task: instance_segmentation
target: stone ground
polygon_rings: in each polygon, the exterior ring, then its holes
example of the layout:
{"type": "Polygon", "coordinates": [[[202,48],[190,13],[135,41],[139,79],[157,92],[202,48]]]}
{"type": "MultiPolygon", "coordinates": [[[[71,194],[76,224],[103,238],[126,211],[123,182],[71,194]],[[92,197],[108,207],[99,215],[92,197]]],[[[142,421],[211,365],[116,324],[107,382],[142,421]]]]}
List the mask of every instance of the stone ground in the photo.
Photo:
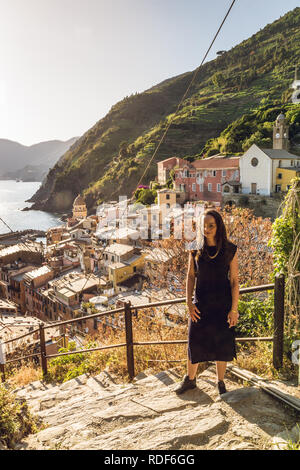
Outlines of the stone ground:
{"type": "Polygon", "coordinates": [[[45,428],[37,433],[29,436],[16,445],[16,449],[24,450],[31,449],[53,449],[151,450],[224,450],[275,449],[285,446],[287,438],[298,439],[297,422],[300,427],[300,415],[290,409],[256,387],[242,385],[228,375],[226,381],[228,392],[220,398],[215,387],[215,367],[210,367],[197,376],[197,389],[189,391],[179,397],[173,392],[182,378],[176,368],[153,375],[139,374],[132,383],[123,385],[117,384],[106,370],[95,377],[83,375],[60,385],[47,385],[41,382],[35,382],[15,391],[18,397],[25,398],[32,412],[39,417],[45,428]]]}

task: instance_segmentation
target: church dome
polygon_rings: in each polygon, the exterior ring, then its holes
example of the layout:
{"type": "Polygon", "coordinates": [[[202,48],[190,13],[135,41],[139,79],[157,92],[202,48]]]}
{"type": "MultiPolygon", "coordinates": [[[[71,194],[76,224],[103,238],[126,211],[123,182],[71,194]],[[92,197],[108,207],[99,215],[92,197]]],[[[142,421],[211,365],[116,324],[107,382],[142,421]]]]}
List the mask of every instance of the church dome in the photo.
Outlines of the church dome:
{"type": "Polygon", "coordinates": [[[82,196],[79,194],[74,201],[73,206],[76,206],[85,205],[85,202],[82,196]]]}

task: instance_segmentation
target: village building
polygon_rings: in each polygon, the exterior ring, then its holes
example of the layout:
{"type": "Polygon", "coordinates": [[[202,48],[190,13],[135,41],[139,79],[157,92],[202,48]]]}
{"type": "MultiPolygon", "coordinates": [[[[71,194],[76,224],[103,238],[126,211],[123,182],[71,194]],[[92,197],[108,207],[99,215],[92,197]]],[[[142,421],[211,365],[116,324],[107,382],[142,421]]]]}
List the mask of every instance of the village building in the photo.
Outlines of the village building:
{"type": "Polygon", "coordinates": [[[43,262],[43,251],[40,244],[35,242],[30,241],[25,243],[19,243],[14,245],[8,246],[0,250],[0,268],[2,266],[23,263],[29,263],[39,265],[43,262]]]}
{"type": "Polygon", "coordinates": [[[231,192],[235,193],[239,193],[241,187],[239,165],[239,157],[231,157],[220,155],[210,157],[201,159],[191,162],[186,161],[181,167],[174,169],[175,176],[174,185],[174,189],[179,190],[184,192],[188,201],[207,201],[220,204],[222,203],[222,194],[231,192]]]}
{"type": "Polygon", "coordinates": [[[43,296],[39,292],[39,288],[46,285],[49,281],[53,279],[56,271],[49,266],[45,265],[41,267],[32,271],[26,272],[23,278],[24,287],[25,293],[25,310],[29,312],[39,318],[41,317],[40,313],[43,309],[43,296]]]}
{"type": "Polygon", "coordinates": [[[242,194],[257,194],[267,196],[283,191],[288,191],[293,178],[300,175],[300,157],[289,152],[289,128],[286,123],[285,116],[280,113],[275,122],[273,132],[273,149],[269,149],[261,148],[254,144],[240,157],[240,165],[242,188],[242,194]]]}
{"type": "Polygon", "coordinates": [[[187,161],[181,158],[175,157],[171,157],[169,158],[164,160],[157,163],[157,169],[158,167],[157,176],[157,182],[162,185],[165,185],[170,177],[170,173],[174,168],[175,167],[179,167],[184,166],[187,161]]]}
{"type": "Polygon", "coordinates": [[[49,246],[53,245],[70,238],[70,236],[65,226],[59,226],[57,227],[53,227],[47,230],[46,235],[46,242],[47,246],[49,246]]]}
{"type": "Polygon", "coordinates": [[[103,262],[107,269],[108,279],[111,281],[116,292],[118,291],[118,284],[128,279],[138,273],[142,273],[144,265],[144,256],[140,249],[137,248],[130,245],[114,243],[105,248],[103,255],[103,262]]]}
{"type": "MultiPolygon", "coordinates": [[[[26,354],[37,352],[34,358],[39,364],[40,360],[40,347],[39,328],[40,324],[49,325],[36,318],[30,316],[6,315],[1,319],[0,326],[0,342],[5,342],[24,335],[33,331],[33,334],[5,344],[5,352],[6,360],[10,359],[12,355],[22,356],[26,350],[26,354]]],[[[56,354],[59,348],[66,344],[64,340],[65,340],[58,327],[54,326],[45,330],[45,338],[46,354],[56,354]]]]}
{"type": "Polygon", "coordinates": [[[0,298],[0,319],[4,320],[3,319],[4,316],[9,316],[13,315],[13,316],[17,315],[18,307],[14,302],[6,300],[4,300],[0,298]]]}
{"type": "Polygon", "coordinates": [[[17,304],[20,310],[20,312],[24,314],[26,311],[26,306],[25,291],[24,278],[27,272],[33,271],[37,267],[35,266],[28,265],[18,269],[9,269],[3,268],[1,273],[3,281],[7,282],[9,299],[13,302],[17,304]]]}
{"type": "Polygon", "coordinates": [[[298,104],[300,103],[300,81],[298,78],[298,65],[296,65],[295,68],[295,78],[293,83],[291,86],[291,87],[294,91],[292,95],[292,101],[293,103],[298,104]]]}

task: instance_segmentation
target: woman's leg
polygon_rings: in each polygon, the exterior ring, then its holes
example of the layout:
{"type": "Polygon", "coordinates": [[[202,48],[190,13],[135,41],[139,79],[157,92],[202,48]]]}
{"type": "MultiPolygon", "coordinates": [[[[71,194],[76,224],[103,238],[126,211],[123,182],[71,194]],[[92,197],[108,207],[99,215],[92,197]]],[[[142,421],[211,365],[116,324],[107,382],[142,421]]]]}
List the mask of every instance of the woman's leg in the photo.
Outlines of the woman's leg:
{"type": "Polygon", "coordinates": [[[228,362],[220,361],[216,361],[216,368],[217,380],[219,381],[223,381],[224,379],[227,363],[228,362]]]}
{"type": "Polygon", "coordinates": [[[198,366],[198,363],[194,364],[193,365],[188,357],[187,366],[187,370],[189,378],[192,380],[195,378],[198,366]]]}

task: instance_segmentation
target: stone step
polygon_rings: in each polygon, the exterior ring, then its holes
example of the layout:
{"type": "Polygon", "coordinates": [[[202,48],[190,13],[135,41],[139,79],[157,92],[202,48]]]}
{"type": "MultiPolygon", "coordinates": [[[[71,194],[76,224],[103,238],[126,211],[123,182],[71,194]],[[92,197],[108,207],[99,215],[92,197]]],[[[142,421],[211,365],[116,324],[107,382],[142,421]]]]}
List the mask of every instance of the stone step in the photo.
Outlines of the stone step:
{"type": "Polygon", "coordinates": [[[175,449],[258,449],[271,448],[272,439],[278,433],[295,426],[295,417],[291,414],[275,400],[256,387],[245,387],[228,378],[226,382],[228,392],[220,398],[216,389],[215,367],[209,367],[197,377],[197,387],[178,397],[173,391],[182,379],[176,368],[154,374],[146,373],[140,374],[130,383],[118,385],[106,370],[93,377],[86,375],[81,376],[47,390],[38,390],[39,396],[29,396],[29,406],[43,422],[46,428],[36,434],[29,436],[19,444],[18,449],[101,449],[106,450],[141,449],[175,449]]]}

